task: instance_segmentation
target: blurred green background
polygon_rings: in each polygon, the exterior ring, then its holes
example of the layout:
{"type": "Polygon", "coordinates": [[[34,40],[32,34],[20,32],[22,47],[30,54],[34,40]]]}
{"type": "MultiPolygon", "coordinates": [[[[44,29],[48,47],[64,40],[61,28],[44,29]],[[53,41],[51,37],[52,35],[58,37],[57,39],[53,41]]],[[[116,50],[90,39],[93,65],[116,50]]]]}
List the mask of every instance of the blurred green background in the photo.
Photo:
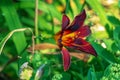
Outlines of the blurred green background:
{"type": "Polygon", "coordinates": [[[37,0],[1,0],[0,3],[0,53],[1,51],[0,60],[0,80],[16,80],[20,79],[29,80],[119,80],[120,78],[120,0],[40,0],[36,5],[35,2],[37,0]],[[54,34],[61,30],[61,25],[62,15],[65,14],[69,17],[71,21],[73,20],[76,15],[80,13],[83,9],[85,9],[87,14],[87,17],[85,21],[85,24],[89,25],[92,31],[92,33],[87,39],[93,46],[95,49],[98,55],[97,57],[80,52],[80,53],[73,51],[75,50],[70,50],[71,57],[72,57],[70,69],[68,71],[64,72],[62,62],[62,58],[59,50],[54,39],[54,34]],[[38,3],[38,24],[36,28],[35,24],[35,7],[38,3]],[[33,54],[31,53],[32,47],[29,47],[33,45],[34,43],[35,53],[33,54]],[[33,39],[35,39],[35,45],[33,39]]]}

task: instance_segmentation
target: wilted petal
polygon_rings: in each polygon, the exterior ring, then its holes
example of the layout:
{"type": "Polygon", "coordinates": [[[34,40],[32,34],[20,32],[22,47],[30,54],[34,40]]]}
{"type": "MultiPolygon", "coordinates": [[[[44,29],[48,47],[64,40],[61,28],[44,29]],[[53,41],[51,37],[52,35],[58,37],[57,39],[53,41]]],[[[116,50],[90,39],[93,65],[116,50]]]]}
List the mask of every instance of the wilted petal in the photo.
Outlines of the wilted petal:
{"type": "Polygon", "coordinates": [[[62,55],[63,61],[64,71],[67,71],[69,69],[70,63],[70,55],[68,51],[64,46],[62,49],[62,55]]]}
{"type": "Polygon", "coordinates": [[[78,29],[77,32],[78,33],[77,36],[81,38],[84,37],[88,36],[91,32],[90,28],[88,27],[90,26],[85,25],[87,26],[83,26],[78,29]]]}
{"type": "Polygon", "coordinates": [[[69,24],[70,20],[69,19],[66,15],[63,15],[62,20],[62,30],[66,29],[66,28],[69,24]]]}
{"type": "Polygon", "coordinates": [[[71,24],[68,28],[69,29],[72,31],[75,31],[82,26],[86,17],[86,13],[84,9],[79,15],[77,15],[71,24]]]}
{"type": "Polygon", "coordinates": [[[97,53],[96,52],[90,43],[80,38],[78,38],[73,41],[75,42],[70,44],[72,45],[70,47],[80,50],[87,53],[91,54],[95,56],[97,56],[97,53]]]}

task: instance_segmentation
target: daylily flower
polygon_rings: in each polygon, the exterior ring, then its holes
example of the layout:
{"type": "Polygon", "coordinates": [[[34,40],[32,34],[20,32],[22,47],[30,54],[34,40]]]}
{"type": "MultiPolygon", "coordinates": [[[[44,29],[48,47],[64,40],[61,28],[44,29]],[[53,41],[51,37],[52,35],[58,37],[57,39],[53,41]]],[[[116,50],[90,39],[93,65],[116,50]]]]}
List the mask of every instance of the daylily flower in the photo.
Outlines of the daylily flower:
{"type": "Polygon", "coordinates": [[[72,48],[85,52],[89,54],[91,54],[95,56],[97,56],[96,52],[90,43],[85,40],[85,39],[91,32],[90,28],[88,27],[90,26],[84,25],[83,24],[86,17],[86,13],[84,9],[81,13],[76,16],[71,24],[70,25],[70,21],[68,17],[64,14],[62,18],[62,28],[60,32],[59,32],[55,35],[55,39],[58,45],[61,50],[62,55],[63,59],[63,61],[64,71],[68,70],[70,65],[70,55],[68,51],[65,47],[65,46],[71,48],[72,48]]]}

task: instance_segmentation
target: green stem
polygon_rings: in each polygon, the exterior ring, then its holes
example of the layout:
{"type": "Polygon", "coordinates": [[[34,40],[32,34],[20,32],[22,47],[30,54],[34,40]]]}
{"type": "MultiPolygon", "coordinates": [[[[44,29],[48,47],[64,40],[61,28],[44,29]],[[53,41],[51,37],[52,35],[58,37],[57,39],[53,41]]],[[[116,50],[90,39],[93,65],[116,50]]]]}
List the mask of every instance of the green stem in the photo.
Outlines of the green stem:
{"type": "MultiPolygon", "coordinates": [[[[35,36],[38,37],[39,36],[38,25],[38,0],[36,0],[35,3],[35,36]]],[[[39,43],[39,39],[37,37],[36,39],[36,43],[39,43]]]]}

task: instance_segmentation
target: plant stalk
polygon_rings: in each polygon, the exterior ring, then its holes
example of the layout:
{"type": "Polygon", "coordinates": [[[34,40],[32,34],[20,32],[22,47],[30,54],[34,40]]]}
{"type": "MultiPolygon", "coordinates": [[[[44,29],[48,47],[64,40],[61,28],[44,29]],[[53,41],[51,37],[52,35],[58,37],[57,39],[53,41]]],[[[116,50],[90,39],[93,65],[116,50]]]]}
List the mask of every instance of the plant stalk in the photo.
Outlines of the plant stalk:
{"type": "MultiPolygon", "coordinates": [[[[38,37],[39,36],[38,25],[38,0],[36,0],[35,3],[35,36],[38,37]]],[[[39,43],[39,39],[37,37],[35,42],[36,44],[39,43]]]]}

